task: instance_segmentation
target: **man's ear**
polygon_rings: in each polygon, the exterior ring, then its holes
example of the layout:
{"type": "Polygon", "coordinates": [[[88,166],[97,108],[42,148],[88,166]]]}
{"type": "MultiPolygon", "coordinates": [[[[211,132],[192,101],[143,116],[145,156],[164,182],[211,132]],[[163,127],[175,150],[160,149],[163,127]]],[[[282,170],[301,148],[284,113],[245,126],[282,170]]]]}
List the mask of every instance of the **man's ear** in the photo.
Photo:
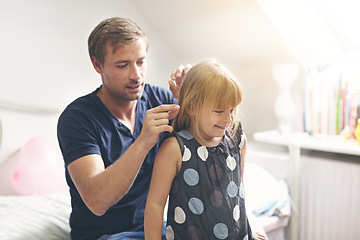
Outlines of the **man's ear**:
{"type": "Polygon", "coordinates": [[[100,62],[94,57],[91,57],[91,61],[93,65],[93,66],[98,73],[101,74],[102,72],[102,66],[100,62]]]}

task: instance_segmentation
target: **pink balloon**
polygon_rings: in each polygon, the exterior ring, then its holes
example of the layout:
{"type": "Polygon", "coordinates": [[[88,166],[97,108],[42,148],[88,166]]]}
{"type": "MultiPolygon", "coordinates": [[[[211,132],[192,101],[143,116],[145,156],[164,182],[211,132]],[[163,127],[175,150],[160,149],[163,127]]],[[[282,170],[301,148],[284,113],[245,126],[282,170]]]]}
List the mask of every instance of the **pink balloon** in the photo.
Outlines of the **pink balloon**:
{"type": "MultiPolygon", "coordinates": [[[[63,191],[68,189],[65,178],[64,162],[63,162],[61,153],[58,146],[55,143],[44,137],[36,137],[29,139],[19,152],[15,153],[9,160],[12,165],[9,170],[9,164],[7,171],[11,170],[9,185],[11,183],[12,191],[18,194],[25,195],[41,194],[58,191],[63,191]]],[[[3,179],[1,181],[5,181],[8,179],[3,179]]]]}

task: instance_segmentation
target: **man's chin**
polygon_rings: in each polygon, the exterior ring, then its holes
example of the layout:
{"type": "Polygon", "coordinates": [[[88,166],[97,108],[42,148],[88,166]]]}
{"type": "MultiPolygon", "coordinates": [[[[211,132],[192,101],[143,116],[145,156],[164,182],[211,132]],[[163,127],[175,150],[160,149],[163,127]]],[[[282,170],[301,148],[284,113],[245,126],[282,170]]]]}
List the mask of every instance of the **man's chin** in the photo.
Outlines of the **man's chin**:
{"type": "Polygon", "coordinates": [[[142,97],[143,91],[133,94],[129,94],[128,97],[129,100],[138,100],[142,97]]]}

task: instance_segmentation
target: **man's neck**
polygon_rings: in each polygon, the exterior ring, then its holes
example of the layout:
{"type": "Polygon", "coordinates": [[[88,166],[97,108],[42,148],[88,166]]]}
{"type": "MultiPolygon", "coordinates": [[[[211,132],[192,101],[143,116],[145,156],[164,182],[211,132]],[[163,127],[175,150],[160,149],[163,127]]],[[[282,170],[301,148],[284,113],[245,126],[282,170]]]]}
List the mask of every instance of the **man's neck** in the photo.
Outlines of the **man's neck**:
{"type": "Polygon", "coordinates": [[[100,90],[97,95],[109,111],[123,124],[128,127],[133,134],[135,125],[136,113],[137,100],[132,101],[124,100],[115,100],[103,94],[102,94],[100,90]]]}

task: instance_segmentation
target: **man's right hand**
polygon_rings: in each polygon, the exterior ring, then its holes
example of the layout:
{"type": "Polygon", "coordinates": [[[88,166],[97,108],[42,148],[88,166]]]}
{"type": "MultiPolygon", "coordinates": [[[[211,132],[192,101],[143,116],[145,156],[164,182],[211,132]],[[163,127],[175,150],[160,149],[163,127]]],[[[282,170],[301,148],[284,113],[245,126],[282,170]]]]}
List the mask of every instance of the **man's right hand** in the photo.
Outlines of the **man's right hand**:
{"type": "Polygon", "coordinates": [[[167,105],[161,105],[147,111],[145,117],[142,130],[139,137],[146,147],[150,149],[156,144],[161,133],[166,131],[171,132],[173,131],[173,127],[169,125],[169,120],[173,119],[179,112],[180,106],[175,104],[171,104],[167,105]]]}

